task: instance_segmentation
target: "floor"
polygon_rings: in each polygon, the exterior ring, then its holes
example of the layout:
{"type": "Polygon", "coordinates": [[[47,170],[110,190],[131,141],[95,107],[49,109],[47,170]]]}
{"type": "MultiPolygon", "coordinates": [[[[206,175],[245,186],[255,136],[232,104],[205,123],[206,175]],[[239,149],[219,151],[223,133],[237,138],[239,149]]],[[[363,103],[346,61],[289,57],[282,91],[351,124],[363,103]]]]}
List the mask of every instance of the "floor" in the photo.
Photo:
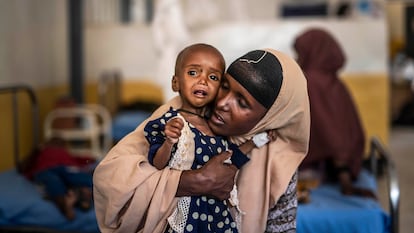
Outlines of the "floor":
{"type": "MultiPolygon", "coordinates": [[[[414,229],[414,189],[413,185],[414,173],[414,126],[406,127],[397,126],[392,128],[389,142],[388,149],[395,163],[397,170],[398,178],[400,189],[399,229],[399,233],[411,233],[414,229]]],[[[380,200],[384,207],[388,209],[388,200],[384,192],[380,192],[386,189],[387,181],[383,178],[379,181],[380,200]]]]}

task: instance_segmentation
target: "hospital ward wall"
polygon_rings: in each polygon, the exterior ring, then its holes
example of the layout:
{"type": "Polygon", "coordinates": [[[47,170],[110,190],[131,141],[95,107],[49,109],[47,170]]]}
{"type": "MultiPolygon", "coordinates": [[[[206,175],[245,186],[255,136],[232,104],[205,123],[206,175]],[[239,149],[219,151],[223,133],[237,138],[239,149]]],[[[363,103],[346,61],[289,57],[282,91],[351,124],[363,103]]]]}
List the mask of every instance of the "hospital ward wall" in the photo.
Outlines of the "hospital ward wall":
{"type": "MultiPolygon", "coordinates": [[[[347,22],[324,20],[291,20],[291,21],[236,23],[225,23],[211,26],[195,32],[188,43],[203,42],[212,44],[222,51],[227,63],[248,50],[268,47],[275,48],[294,56],[291,46],[293,37],[309,26],[320,26],[326,28],[338,37],[347,54],[348,62],[341,75],[356,101],[364,126],[368,138],[376,135],[387,145],[389,134],[389,80],[387,66],[387,47],[385,24],[379,21],[347,22]]],[[[104,71],[117,70],[122,73],[122,101],[128,103],[138,99],[147,100],[164,98],[159,91],[154,91],[146,86],[154,84],[160,86],[170,85],[170,76],[161,81],[154,78],[162,54],[155,48],[149,27],[144,25],[127,26],[123,25],[112,25],[108,27],[98,26],[85,28],[84,42],[85,54],[85,103],[98,103],[97,82],[104,71]]],[[[69,94],[66,42],[67,44],[67,32],[59,26],[66,25],[66,21],[57,15],[66,13],[63,4],[50,2],[56,8],[56,12],[40,20],[54,31],[55,36],[46,39],[40,32],[30,31],[22,35],[28,44],[26,50],[18,52],[13,59],[23,63],[13,63],[7,74],[8,80],[1,80],[3,84],[24,83],[33,87],[39,100],[40,114],[40,137],[43,138],[43,121],[58,97],[69,94]],[[48,58],[38,59],[38,53],[48,58]],[[59,21],[50,25],[51,18],[59,21]],[[28,39],[29,34],[32,41],[28,39]]],[[[0,159],[0,170],[13,168],[13,146],[11,110],[11,98],[0,95],[0,108],[5,112],[0,115],[0,146],[3,150],[0,159]]],[[[19,129],[21,137],[19,146],[23,156],[29,152],[31,138],[29,108],[29,102],[24,99],[22,105],[19,109],[21,125],[19,129]]],[[[18,47],[15,38],[9,38],[11,43],[18,47]]]]}
{"type": "MultiPolygon", "coordinates": [[[[295,57],[292,47],[292,42],[296,35],[310,27],[321,27],[330,31],[339,41],[343,45],[347,58],[347,64],[341,72],[341,77],[349,89],[356,102],[364,127],[367,139],[377,135],[386,145],[388,141],[390,124],[390,100],[388,61],[388,39],[386,23],[384,19],[341,20],[311,19],[294,19],[290,20],[257,21],[247,22],[231,22],[212,25],[193,32],[190,40],[185,43],[204,42],[209,43],[217,47],[223,53],[227,64],[248,50],[260,48],[275,48],[295,57]]],[[[154,77],[159,66],[164,67],[165,55],[162,51],[157,50],[151,35],[151,28],[140,25],[135,25],[131,27],[123,26],[116,27],[112,26],[110,30],[100,27],[89,27],[86,32],[88,52],[87,61],[88,72],[91,77],[97,77],[102,70],[109,69],[121,70],[125,83],[132,82],[139,78],[152,81],[164,89],[169,89],[171,75],[167,75],[161,80],[154,77]],[[106,38],[100,41],[99,38],[106,38]]],[[[133,89],[125,90],[131,96],[138,90],[133,89]]],[[[172,58],[171,68],[174,62],[172,58]]]]}

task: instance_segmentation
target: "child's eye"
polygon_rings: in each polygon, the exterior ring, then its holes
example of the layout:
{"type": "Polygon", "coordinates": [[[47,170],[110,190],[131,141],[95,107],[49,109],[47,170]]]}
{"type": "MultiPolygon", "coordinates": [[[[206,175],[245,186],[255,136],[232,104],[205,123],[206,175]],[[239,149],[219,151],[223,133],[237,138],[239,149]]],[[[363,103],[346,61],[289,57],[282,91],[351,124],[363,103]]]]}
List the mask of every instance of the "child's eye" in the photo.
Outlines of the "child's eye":
{"type": "Polygon", "coordinates": [[[220,80],[219,76],[215,75],[211,75],[209,76],[211,80],[218,81],[220,80]]]}
{"type": "Polygon", "coordinates": [[[197,75],[197,71],[193,70],[190,70],[186,73],[191,76],[196,76],[197,75]]]}

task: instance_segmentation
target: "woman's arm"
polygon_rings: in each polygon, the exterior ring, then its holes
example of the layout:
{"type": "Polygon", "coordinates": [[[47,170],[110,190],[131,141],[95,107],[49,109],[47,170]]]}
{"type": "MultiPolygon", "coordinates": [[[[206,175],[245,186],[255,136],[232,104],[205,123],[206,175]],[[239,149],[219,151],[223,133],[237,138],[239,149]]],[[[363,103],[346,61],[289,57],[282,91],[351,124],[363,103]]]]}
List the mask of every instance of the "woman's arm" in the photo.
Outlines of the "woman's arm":
{"type": "MultiPolygon", "coordinates": [[[[116,145],[111,150],[98,165],[94,172],[94,198],[97,221],[102,232],[129,232],[133,229],[139,229],[145,232],[163,232],[166,223],[166,219],[172,212],[177,200],[176,196],[191,195],[205,195],[222,199],[228,198],[233,186],[235,176],[237,169],[232,165],[223,164],[224,160],[231,156],[230,152],[225,152],[210,159],[208,163],[201,168],[193,171],[179,171],[167,167],[161,170],[156,169],[149,163],[147,158],[149,145],[144,135],[144,127],[148,120],[146,120],[133,132],[126,136],[116,145]]],[[[177,106],[171,102],[155,112],[151,119],[161,116],[171,106],[177,106]]]]}
{"type": "Polygon", "coordinates": [[[204,195],[216,198],[222,200],[224,200],[230,197],[230,192],[233,188],[234,182],[234,177],[238,169],[233,165],[225,164],[224,161],[231,156],[231,152],[227,151],[215,156],[211,159],[200,169],[194,170],[183,171],[181,175],[177,191],[176,196],[189,196],[204,195]]]}

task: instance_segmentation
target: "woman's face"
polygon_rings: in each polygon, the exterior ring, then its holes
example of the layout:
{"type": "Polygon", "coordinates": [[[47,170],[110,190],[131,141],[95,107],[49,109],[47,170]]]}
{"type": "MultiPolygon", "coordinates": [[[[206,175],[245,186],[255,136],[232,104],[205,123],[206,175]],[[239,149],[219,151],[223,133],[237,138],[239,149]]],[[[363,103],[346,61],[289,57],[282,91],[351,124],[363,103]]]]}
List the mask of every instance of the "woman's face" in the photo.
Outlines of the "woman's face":
{"type": "Polygon", "coordinates": [[[242,86],[230,75],[226,73],[224,77],[215,102],[215,108],[209,121],[209,125],[214,133],[218,135],[229,136],[241,135],[250,131],[263,117],[268,110],[262,105],[242,86]]]}

